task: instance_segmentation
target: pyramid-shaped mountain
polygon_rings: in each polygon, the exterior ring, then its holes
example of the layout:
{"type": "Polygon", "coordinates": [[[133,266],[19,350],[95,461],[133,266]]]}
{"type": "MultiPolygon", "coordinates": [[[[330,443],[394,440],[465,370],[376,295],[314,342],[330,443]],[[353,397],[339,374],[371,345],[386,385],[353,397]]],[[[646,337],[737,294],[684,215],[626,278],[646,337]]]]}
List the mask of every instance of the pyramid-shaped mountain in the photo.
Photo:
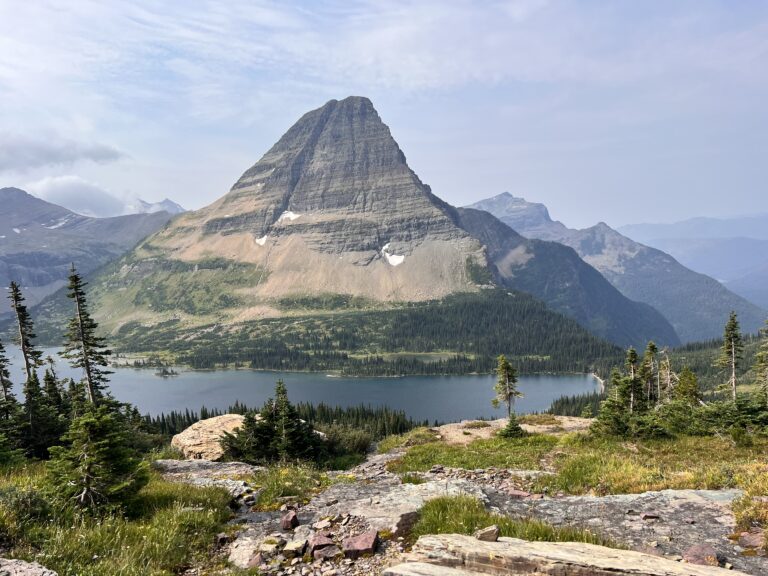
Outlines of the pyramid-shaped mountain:
{"type": "Polygon", "coordinates": [[[140,326],[230,326],[309,313],[336,313],[339,307],[352,306],[363,312],[391,309],[463,293],[483,293],[486,288],[503,287],[528,292],[597,334],[621,345],[636,344],[651,338],[673,345],[678,340],[672,328],[656,311],[625,298],[569,248],[528,241],[494,218],[484,224],[438,199],[409,167],[403,153],[368,98],[354,97],[332,101],[304,115],[257,163],[246,171],[226,195],[206,208],[180,215],[93,282],[97,313],[102,325],[121,335],[140,326]]]}

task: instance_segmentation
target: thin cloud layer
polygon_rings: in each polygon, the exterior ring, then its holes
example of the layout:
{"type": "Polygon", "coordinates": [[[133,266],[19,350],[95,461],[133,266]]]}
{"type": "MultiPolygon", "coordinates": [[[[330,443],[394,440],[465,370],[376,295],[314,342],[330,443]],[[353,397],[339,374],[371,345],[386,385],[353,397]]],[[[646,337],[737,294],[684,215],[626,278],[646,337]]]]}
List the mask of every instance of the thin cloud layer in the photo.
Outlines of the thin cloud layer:
{"type": "Polygon", "coordinates": [[[125,199],[117,197],[97,184],[86,180],[76,175],[66,175],[64,176],[50,177],[25,185],[26,190],[38,197],[83,215],[94,217],[111,217],[133,212],[131,202],[125,199]]]}
{"type": "Polygon", "coordinates": [[[87,144],[54,138],[43,140],[25,136],[7,134],[0,136],[0,172],[6,171],[23,172],[44,167],[66,166],[84,160],[100,163],[107,163],[121,159],[124,155],[113,147],[101,144],[87,144]]]}

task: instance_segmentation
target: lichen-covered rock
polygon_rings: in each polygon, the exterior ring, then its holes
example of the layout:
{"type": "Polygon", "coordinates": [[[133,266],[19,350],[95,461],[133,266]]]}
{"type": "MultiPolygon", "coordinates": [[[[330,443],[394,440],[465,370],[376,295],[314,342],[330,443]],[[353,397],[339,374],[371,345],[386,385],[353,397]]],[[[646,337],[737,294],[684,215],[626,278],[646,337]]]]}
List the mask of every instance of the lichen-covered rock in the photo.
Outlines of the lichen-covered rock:
{"type": "Polygon", "coordinates": [[[36,563],[31,563],[20,560],[0,559],[0,576],[58,576],[57,573],[42,566],[36,563]]]}
{"type": "Polygon", "coordinates": [[[182,432],[174,436],[171,442],[172,446],[182,452],[185,458],[215,461],[221,458],[224,452],[220,442],[225,433],[233,433],[242,426],[244,416],[237,414],[226,414],[197,422],[182,432]]]}

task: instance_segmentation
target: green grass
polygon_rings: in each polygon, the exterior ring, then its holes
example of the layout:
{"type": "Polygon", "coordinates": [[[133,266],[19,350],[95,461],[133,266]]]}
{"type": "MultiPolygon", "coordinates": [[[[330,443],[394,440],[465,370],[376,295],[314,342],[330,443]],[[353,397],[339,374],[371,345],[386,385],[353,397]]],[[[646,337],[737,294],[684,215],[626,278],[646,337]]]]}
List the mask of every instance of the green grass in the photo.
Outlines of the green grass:
{"type": "Polygon", "coordinates": [[[465,429],[478,429],[487,428],[491,426],[490,422],[479,420],[477,421],[472,421],[465,423],[462,427],[465,429]]]}
{"type": "Polygon", "coordinates": [[[715,489],[745,486],[747,477],[744,471],[751,466],[768,463],[768,439],[756,438],[752,447],[738,447],[729,439],[713,437],[681,437],[677,439],[629,442],[616,439],[603,439],[581,435],[571,435],[563,438],[551,457],[557,475],[542,478],[535,488],[541,490],[560,491],[571,494],[610,494],[635,493],[667,489],[715,489]]]}
{"type": "Polygon", "coordinates": [[[476,530],[496,524],[499,528],[501,536],[517,538],[530,541],[581,542],[609,546],[614,546],[611,542],[586,530],[568,527],[558,528],[534,519],[513,519],[488,512],[478,500],[470,496],[440,497],[427,502],[421,510],[419,518],[413,529],[412,538],[429,534],[461,534],[472,535],[476,530]]]}
{"type": "Polygon", "coordinates": [[[552,414],[526,414],[528,415],[518,416],[518,423],[523,424],[538,426],[549,426],[560,425],[560,421],[552,414]]]}
{"type": "Polygon", "coordinates": [[[15,489],[17,496],[13,498],[0,498],[0,537],[10,548],[10,556],[39,562],[63,576],[172,576],[191,566],[208,563],[215,534],[223,530],[232,513],[228,507],[231,498],[225,490],[214,488],[201,488],[166,482],[154,474],[149,484],[141,490],[124,514],[115,513],[96,518],[46,506],[44,467],[31,464],[0,477],[0,489],[6,494],[15,489]]]}
{"type": "Polygon", "coordinates": [[[506,439],[498,438],[476,440],[466,446],[449,445],[441,442],[434,442],[412,446],[402,458],[389,463],[389,470],[399,473],[428,471],[431,467],[438,464],[456,468],[473,469],[493,467],[519,469],[538,469],[541,458],[551,450],[558,442],[556,437],[544,435],[532,435],[521,438],[506,439]]]}
{"type": "Polygon", "coordinates": [[[429,443],[433,443],[437,440],[437,435],[429,429],[424,427],[420,427],[412,430],[404,434],[398,435],[392,435],[385,438],[378,443],[377,447],[379,454],[384,454],[399,448],[406,448],[429,443]]]}
{"type": "Polygon", "coordinates": [[[298,504],[306,504],[312,497],[330,484],[328,476],[309,464],[286,464],[271,466],[256,474],[253,479],[254,487],[262,489],[257,500],[256,507],[260,510],[276,510],[288,500],[298,504]]]}

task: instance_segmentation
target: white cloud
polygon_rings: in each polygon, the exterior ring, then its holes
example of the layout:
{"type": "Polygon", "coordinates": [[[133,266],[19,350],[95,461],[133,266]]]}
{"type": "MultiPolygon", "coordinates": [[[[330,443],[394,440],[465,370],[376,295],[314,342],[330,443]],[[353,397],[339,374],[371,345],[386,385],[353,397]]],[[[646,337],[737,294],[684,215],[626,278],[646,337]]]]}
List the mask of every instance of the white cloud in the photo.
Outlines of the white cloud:
{"type": "Polygon", "coordinates": [[[24,188],[34,195],[52,203],[62,206],[80,214],[95,217],[106,217],[117,216],[132,212],[133,205],[131,199],[123,198],[116,195],[94,183],[75,175],[66,175],[64,176],[48,177],[38,181],[27,184],[24,188]]]}
{"type": "Polygon", "coordinates": [[[120,151],[113,147],[96,143],[82,143],[54,137],[44,139],[12,134],[0,134],[0,172],[5,171],[22,172],[44,167],[69,165],[82,160],[86,160],[98,163],[104,163],[116,161],[124,156],[120,151]]]}

